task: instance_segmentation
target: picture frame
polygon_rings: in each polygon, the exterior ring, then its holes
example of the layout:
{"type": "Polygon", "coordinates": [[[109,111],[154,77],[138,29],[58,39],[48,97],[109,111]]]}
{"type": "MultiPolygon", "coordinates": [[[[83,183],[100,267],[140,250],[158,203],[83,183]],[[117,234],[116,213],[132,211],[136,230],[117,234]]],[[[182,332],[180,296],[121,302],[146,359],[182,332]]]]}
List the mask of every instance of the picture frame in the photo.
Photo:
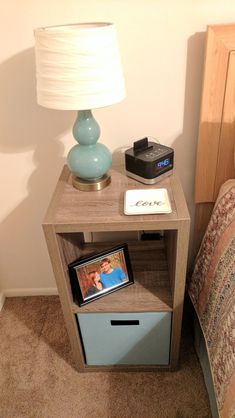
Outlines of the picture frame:
{"type": "Polygon", "coordinates": [[[106,250],[89,256],[84,258],[80,258],[72,263],[68,265],[69,276],[74,299],[80,307],[91,302],[134,283],[134,279],[128,249],[128,245],[125,243],[106,250]]]}

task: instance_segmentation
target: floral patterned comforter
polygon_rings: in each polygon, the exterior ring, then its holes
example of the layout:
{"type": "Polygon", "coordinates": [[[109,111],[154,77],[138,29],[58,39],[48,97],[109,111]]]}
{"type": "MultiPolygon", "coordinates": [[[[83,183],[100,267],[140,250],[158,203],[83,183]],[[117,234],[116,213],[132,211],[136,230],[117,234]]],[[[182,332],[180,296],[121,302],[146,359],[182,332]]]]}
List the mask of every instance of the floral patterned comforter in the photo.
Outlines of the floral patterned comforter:
{"type": "Polygon", "coordinates": [[[197,258],[193,274],[189,286],[189,293],[199,319],[206,343],[212,374],[219,413],[221,418],[230,418],[235,417],[235,180],[228,180],[221,188],[220,192],[209,223],[200,249],[197,258]]]}

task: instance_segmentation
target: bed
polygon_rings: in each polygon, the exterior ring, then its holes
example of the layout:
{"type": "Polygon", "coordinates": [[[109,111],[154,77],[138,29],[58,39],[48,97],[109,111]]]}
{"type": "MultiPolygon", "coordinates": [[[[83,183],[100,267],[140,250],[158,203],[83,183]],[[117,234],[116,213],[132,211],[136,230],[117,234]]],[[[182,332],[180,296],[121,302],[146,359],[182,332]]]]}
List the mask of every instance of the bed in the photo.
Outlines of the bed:
{"type": "Polygon", "coordinates": [[[194,329],[195,335],[195,345],[202,367],[209,396],[213,418],[230,418],[235,417],[235,167],[234,162],[235,126],[235,24],[208,26],[207,33],[204,74],[198,144],[195,183],[195,198],[196,208],[194,237],[196,258],[193,273],[189,282],[188,292],[195,311],[194,329]]]}
{"type": "Polygon", "coordinates": [[[235,180],[228,180],[221,188],[218,198],[213,211],[198,255],[189,289],[190,296],[197,314],[199,324],[195,321],[195,340],[197,352],[201,361],[211,399],[213,417],[219,416],[229,418],[235,415],[235,299],[235,180]],[[206,362],[206,349],[209,356],[209,361],[213,382],[213,386],[208,375],[210,371],[206,362]],[[199,323],[203,332],[206,347],[204,348],[202,337],[200,334],[199,323]],[[215,399],[217,404],[218,411],[216,411],[215,399]]]}

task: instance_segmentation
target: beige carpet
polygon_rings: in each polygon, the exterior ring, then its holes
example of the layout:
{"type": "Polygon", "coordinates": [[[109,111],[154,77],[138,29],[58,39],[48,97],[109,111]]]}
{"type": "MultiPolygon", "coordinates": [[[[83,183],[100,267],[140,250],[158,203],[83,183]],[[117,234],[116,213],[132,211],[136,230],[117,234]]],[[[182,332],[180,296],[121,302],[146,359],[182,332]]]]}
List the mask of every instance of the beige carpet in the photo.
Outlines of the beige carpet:
{"type": "Polygon", "coordinates": [[[181,348],[180,367],[177,372],[105,373],[86,373],[80,374],[74,369],[69,344],[58,297],[54,296],[42,297],[11,298],[6,300],[4,307],[0,314],[0,418],[148,418],[211,418],[209,404],[201,370],[193,348],[187,320],[184,328],[181,348]]]}

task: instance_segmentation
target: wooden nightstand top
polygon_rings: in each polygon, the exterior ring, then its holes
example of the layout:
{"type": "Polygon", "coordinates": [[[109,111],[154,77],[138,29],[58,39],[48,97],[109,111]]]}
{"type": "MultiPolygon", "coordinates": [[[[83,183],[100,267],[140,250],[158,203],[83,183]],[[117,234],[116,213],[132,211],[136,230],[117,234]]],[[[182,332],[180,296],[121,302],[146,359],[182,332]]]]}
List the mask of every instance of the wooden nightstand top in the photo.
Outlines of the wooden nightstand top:
{"type": "Polygon", "coordinates": [[[110,185],[101,191],[89,192],[83,192],[76,189],[72,186],[70,171],[67,166],[64,166],[45,218],[43,224],[53,224],[57,233],[67,232],[105,231],[140,230],[143,223],[143,229],[147,230],[156,229],[178,229],[182,220],[186,222],[190,220],[189,214],[180,182],[176,172],[162,181],[151,186],[140,183],[126,176],[124,168],[120,166],[113,167],[110,171],[112,180],[110,185]],[[144,189],[147,188],[167,188],[173,211],[169,214],[139,215],[124,215],[124,194],[127,189],[144,189]]]}

